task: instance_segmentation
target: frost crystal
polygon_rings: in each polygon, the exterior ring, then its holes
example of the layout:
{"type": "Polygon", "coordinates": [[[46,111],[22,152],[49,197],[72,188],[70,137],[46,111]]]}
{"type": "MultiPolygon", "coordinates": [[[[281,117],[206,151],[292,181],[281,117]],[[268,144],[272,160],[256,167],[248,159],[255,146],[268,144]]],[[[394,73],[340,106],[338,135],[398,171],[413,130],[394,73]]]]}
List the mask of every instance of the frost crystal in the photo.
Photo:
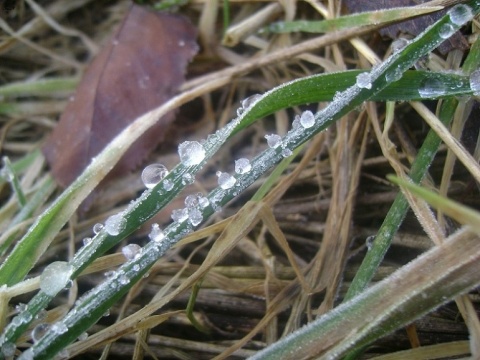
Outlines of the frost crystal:
{"type": "Polygon", "coordinates": [[[151,164],[144,168],[141,175],[141,178],[145,186],[149,189],[153,188],[156,185],[166,176],[167,176],[169,172],[167,168],[162,164],[151,164]]]}
{"type": "Polygon", "coordinates": [[[277,148],[281,143],[281,138],[279,135],[275,134],[270,134],[272,135],[265,135],[265,137],[267,141],[268,146],[271,148],[277,148]]]}
{"type": "Polygon", "coordinates": [[[310,111],[306,111],[302,113],[299,120],[302,127],[305,128],[309,128],[315,125],[315,118],[313,113],[310,111]]]}
{"type": "Polygon", "coordinates": [[[58,334],[62,334],[68,331],[68,327],[62,322],[57,322],[51,326],[51,330],[55,333],[58,334]]]}
{"type": "Polygon", "coordinates": [[[179,209],[173,210],[171,216],[172,220],[180,223],[185,221],[188,217],[188,209],[186,208],[182,209],[179,209]]]}
{"type": "Polygon", "coordinates": [[[356,85],[361,88],[371,89],[372,87],[372,81],[371,76],[369,72],[365,72],[358,75],[357,74],[356,81],[356,85]]]}
{"type": "Polygon", "coordinates": [[[188,195],[185,199],[184,203],[187,208],[192,208],[198,206],[198,195],[196,194],[192,195],[188,195]]]}
{"type": "Polygon", "coordinates": [[[94,234],[96,234],[100,233],[103,229],[104,228],[103,224],[99,223],[97,223],[93,226],[93,230],[94,234]]]}
{"type": "Polygon", "coordinates": [[[126,220],[123,216],[123,214],[119,213],[121,214],[116,214],[111,216],[106,220],[105,225],[105,229],[108,234],[113,236],[117,235],[126,228],[126,220]]]}
{"type": "Polygon", "coordinates": [[[441,26],[439,30],[439,36],[444,39],[446,39],[450,37],[455,31],[454,27],[450,24],[445,24],[441,26]]]}
{"type": "Polygon", "coordinates": [[[446,92],[446,88],[444,84],[440,80],[436,79],[428,79],[423,86],[424,87],[419,88],[419,95],[423,98],[432,98],[444,95],[446,92]]]}
{"type": "Polygon", "coordinates": [[[201,212],[201,211],[196,208],[192,208],[188,209],[188,218],[190,222],[193,226],[196,226],[200,224],[203,220],[203,216],[201,212]]]}
{"type": "Polygon", "coordinates": [[[188,173],[186,173],[182,175],[182,184],[185,185],[189,185],[193,183],[195,179],[193,175],[188,173]]]}
{"type": "Polygon", "coordinates": [[[470,87],[476,97],[477,96],[480,94],[480,70],[476,70],[470,75],[469,79],[470,87]]]}
{"type": "Polygon", "coordinates": [[[215,174],[218,176],[218,184],[221,188],[225,190],[230,188],[233,187],[236,182],[236,180],[234,177],[227,173],[223,173],[219,171],[215,174]]]}
{"type": "Polygon", "coordinates": [[[157,223],[156,223],[152,225],[152,227],[151,231],[148,236],[150,239],[151,240],[156,242],[160,242],[165,238],[165,234],[164,233],[157,223]]]}
{"type": "Polygon", "coordinates": [[[122,252],[125,257],[127,260],[131,260],[135,258],[141,252],[141,248],[139,245],[135,244],[131,244],[127,245],[122,248],[122,252]]]}
{"type": "Polygon", "coordinates": [[[235,172],[238,174],[243,174],[248,173],[251,169],[252,167],[249,160],[246,158],[241,158],[237,160],[235,160],[235,172]]]}
{"type": "Polygon", "coordinates": [[[40,277],[40,289],[46,294],[50,296],[54,296],[66,286],[68,282],[73,271],[73,267],[66,262],[62,261],[58,261],[50,264],[45,268],[40,277]]]}
{"type": "Polygon", "coordinates": [[[179,145],[178,150],[181,162],[186,166],[190,166],[199,164],[206,156],[205,150],[199,142],[195,141],[186,141],[179,145]]]}
{"type": "Polygon", "coordinates": [[[166,191],[168,191],[172,190],[174,186],[173,182],[169,180],[165,180],[163,183],[163,186],[166,191]]]}
{"type": "Polygon", "coordinates": [[[464,24],[465,22],[470,21],[473,17],[472,8],[467,5],[463,4],[459,4],[455,6],[448,12],[451,22],[455,24],[460,26],[464,24]]]}
{"type": "Polygon", "coordinates": [[[292,155],[292,151],[290,149],[286,148],[282,150],[282,156],[286,158],[287,157],[291,156],[292,155]]]}

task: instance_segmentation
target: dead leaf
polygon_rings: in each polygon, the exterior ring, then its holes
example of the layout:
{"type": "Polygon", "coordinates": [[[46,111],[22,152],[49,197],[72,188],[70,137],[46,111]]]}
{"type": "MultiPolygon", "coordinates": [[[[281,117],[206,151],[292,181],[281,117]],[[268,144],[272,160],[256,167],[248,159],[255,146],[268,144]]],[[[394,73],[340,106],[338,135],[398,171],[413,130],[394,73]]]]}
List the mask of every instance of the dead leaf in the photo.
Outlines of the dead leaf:
{"type": "MultiPolygon", "coordinates": [[[[420,16],[414,19],[400,22],[383,28],[379,31],[382,36],[396,39],[402,34],[409,34],[415,37],[422,32],[433,23],[446,13],[446,9],[438,12],[420,16]]],[[[350,13],[354,13],[387,9],[397,7],[402,7],[413,6],[428,2],[429,0],[378,0],[372,1],[344,0],[344,4],[350,13]]],[[[460,32],[457,32],[441,44],[438,48],[441,53],[445,54],[449,52],[453,49],[465,50],[469,48],[468,42],[460,32]]]]}
{"type": "MultiPolygon", "coordinates": [[[[138,5],[132,5],[120,27],[109,42],[93,61],[86,71],[75,95],[67,106],[51,136],[47,140],[43,150],[55,178],[59,184],[65,187],[74,181],[96,155],[122,130],[140,115],[158,106],[173,96],[184,81],[184,73],[188,63],[197,51],[196,30],[187,19],[178,15],[151,11],[138,5]]],[[[162,141],[166,127],[173,119],[174,113],[165,116],[153,127],[133,144],[109,175],[109,177],[122,175],[133,169],[162,141]]]]}

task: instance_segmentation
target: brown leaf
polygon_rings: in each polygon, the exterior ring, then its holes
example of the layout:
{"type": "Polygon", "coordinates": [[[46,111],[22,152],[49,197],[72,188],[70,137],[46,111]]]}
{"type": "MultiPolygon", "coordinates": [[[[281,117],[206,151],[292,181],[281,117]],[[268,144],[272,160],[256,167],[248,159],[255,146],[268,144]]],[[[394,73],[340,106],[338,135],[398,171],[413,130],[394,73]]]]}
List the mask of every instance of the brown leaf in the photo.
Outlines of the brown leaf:
{"type": "MultiPolygon", "coordinates": [[[[415,36],[419,34],[447,12],[443,10],[438,12],[421,16],[414,19],[401,22],[385,27],[380,30],[381,35],[392,39],[396,39],[402,34],[409,34],[415,36]]],[[[344,4],[348,10],[352,13],[371,11],[400,7],[415,6],[426,2],[430,0],[370,0],[366,1],[350,0],[344,0],[344,4]]],[[[468,49],[468,42],[460,32],[457,32],[441,44],[438,48],[441,53],[445,54],[454,49],[464,50],[468,49]]]]}
{"type": "MultiPolygon", "coordinates": [[[[188,63],[197,51],[196,39],[196,30],[187,19],[178,15],[150,11],[138,5],[132,5],[122,24],[108,44],[98,55],[87,69],[73,99],[67,106],[51,136],[47,140],[43,150],[55,178],[60,185],[67,186],[76,179],[90,162],[114,137],[139,116],[163,103],[174,95],[184,80],[184,73],[188,63]]],[[[174,113],[165,116],[153,127],[132,145],[109,175],[109,177],[122,175],[133,169],[162,141],[166,127],[173,119],[174,113]]]]}

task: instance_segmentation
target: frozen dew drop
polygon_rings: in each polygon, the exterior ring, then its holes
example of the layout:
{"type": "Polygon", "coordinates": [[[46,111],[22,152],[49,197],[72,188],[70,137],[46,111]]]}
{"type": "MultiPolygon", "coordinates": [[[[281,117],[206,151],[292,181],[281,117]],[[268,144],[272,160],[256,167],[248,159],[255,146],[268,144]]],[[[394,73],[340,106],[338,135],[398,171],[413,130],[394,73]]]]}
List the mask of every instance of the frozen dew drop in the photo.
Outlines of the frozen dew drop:
{"type": "Polygon", "coordinates": [[[442,39],[446,39],[450,37],[455,31],[454,27],[450,24],[444,24],[440,27],[439,31],[439,35],[442,39]]]}
{"type": "Polygon", "coordinates": [[[387,82],[390,83],[398,81],[401,78],[403,74],[401,70],[399,69],[395,69],[391,71],[386,73],[385,77],[387,82]]]}
{"type": "Polygon", "coordinates": [[[218,184],[221,188],[225,190],[233,187],[236,182],[236,180],[234,177],[227,173],[223,173],[219,171],[216,174],[218,178],[218,184]]]}
{"type": "Polygon", "coordinates": [[[203,196],[203,194],[199,193],[198,194],[198,205],[202,208],[206,208],[209,204],[210,203],[207,197],[203,196]]]}
{"type": "Polygon", "coordinates": [[[34,327],[31,333],[32,339],[34,342],[38,342],[45,334],[49,329],[50,328],[50,324],[46,323],[40,323],[34,327]]]}
{"type": "Polygon", "coordinates": [[[152,227],[151,231],[148,236],[150,240],[157,242],[161,242],[165,237],[165,235],[163,231],[160,227],[159,224],[156,223],[152,225],[152,227]]]}
{"type": "Polygon", "coordinates": [[[193,175],[188,173],[186,173],[182,175],[182,184],[185,185],[189,185],[193,183],[195,179],[193,175]]]}
{"type": "Polygon", "coordinates": [[[58,261],[50,264],[45,268],[40,277],[40,289],[46,294],[50,296],[54,296],[66,286],[68,282],[73,271],[73,267],[66,262],[62,261],[58,261]]]}
{"type": "Polygon", "coordinates": [[[193,226],[197,226],[198,225],[203,221],[203,217],[202,213],[199,209],[195,208],[192,208],[188,209],[188,217],[189,221],[193,226]]]}
{"type": "Polygon", "coordinates": [[[272,135],[265,135],[265,137],[267,141],[268,146],[271,148],[277,148],[281,143],[281,138],[279,135],[275,134],[270,134],[272,135]]]}
{"type": "Polygon", "coordinates": [[[292,123],[292,129],[294,130],[298,129],[302,127],[300,121],[300,115],[295,115],[294,119],[292,123]]]}
{"type": "Polygon", "coordinates": [[[196,194],[191,194],[193,195],[188,195],[185,199],[184,203],[187,208],[193,208],[197,206],[198,206],[198,195],[196,194]]]}
{"type": "Polygon", "coordinates": [[[92,238],[90,237],[85,237],[82,241],[84,246],[85,246],[91,243],[92,242],[92,238]]]}
{"type": "Polygon", "coordinates": [[[248,97],[241,102],[241,107],[245,110],[249,108],[251,106],[263,96],[259,94],[255,94],[248,97]]]}
{"type": "Polygon", "coordinates": [[[420,97],[425,98],[433,98],[444,95],[446,92],[446,88],[444,84],[440,80],[436,79],[428,79],[424,84],[423,86],[418,89],[420,97]]]}
{"type": "Polygon", "coordinates": [[[174,185],[174,183],[173,182],[169,180],[165,180],[163,183],[163,186],[166,191],[169,191],[173,189],[174,185]]]}
{"type": "Polygon", "coordinates": [[[356,85],[361,88],[371,89],[372,87],[372,80],[371,76],[369,72],[365,72],[358,75],[357,74],[356,81],[356,85]]]}
{"type": "Polygon", "coordinates": [[[467,5],[463,4],[459,4],[455,6],[448,12],[451,22],[455,24],[460,26],[464,24],[465,22],[470,21],[473,17],[473,13],[471,7],[467,5]]]}
{"type": "Polygon", "coordinates": [[[149,189],[153,188],[156,185],[166,176],[167,176],[169,172],[167,168],[162,164],[151,164],[144,168],[141,175],[141,178],[145,186],[149,189]]]}
{"type": "Polygon", "coordinates": [[[398,52],[407,46],[409,42],[407,39],[403,38],[399,38],[392,42],[391,47],[393,53],[397,53],[398,52]]]}
{"type": "Polygon", "coordinates": [[[60,335],[68,331],[68,327],[62,322],[57,322],[51,326],[51,330],[55,333],[60,335]]]}
{"type": "Polygon", "coordinates": [[[120,275],[118,279],[120,284],[123,285],[129,284],[130,280],[125,274],[121,274],[123,275],[120,275]]]}
{"type": "Polygon", "coordinates": [[[18,313],[22,312],[27,311],[28,307],[28,305],[23,303],[21,303],[15,306],[15,311],[18,313]]]}
{"type": "Polygon", "coordinates": [[[106,220],[105,225],[105,229],[108,234],[113,236],[117,235],[126,228],[126,220],[123,216],[122,214],[116,214],[111,216],[106,220]]]}
{"type": "Polygon", "coordinates": [[[286,158],[287,157],[291,156],[292,154],[292,150],[291,150],[287,148],[286,148],[282,150],[282,156],[286,158]]]}
{"type": "Polygon", "coordinates": [[[476,96],[480,95],[480,69],[475,71],[470,75],[469,79],[470,87],[474,94],[476,96]]]}
{"type": "Polygon", "coordinates": [[[303,128],[309,128],[315,125],[315,118],[313,113],[312,112],[307,110],[302,113],[300,117],[300,123],[303,128]]]}
{"type": "Polygon", "coordinates": [[[206,155],[205,149],[203,147],[199,142],[195,141],[186,141],[179,145],[178,150],[181,162],[186,166],[190,166],[199,164],[205,157],[206,155]]]}
{"type": "Polygon", "coordinates": [[[244,174],[249,172],[252,168],[252,167],[249,160],[246,158],[241,158],[237,160],[235,160],[235,172],[238,174],[244,174]]]}
{"type": "Polygon", "coordinates": [[[98,234],[99,233],[104,229],[104,225],[100,223],[96,223],[93,227],[93,230],[94,234],[98,234]]]}
{"type": "Polygon", "coordinates": [[[15,343],[9,342],[5,342],[1,347],[1,353],[2,353],[4,357],[12,357],[15,355],[16,347],[15,343]]]}
{"type": "Polygon", "coordinates": [[[141,250],[141,248],[139,245],[135,244],[130,244],[128,245],[127,245],[122,248],[122,252],[126,259],[129,260],[133,260],[136,256],[140,254],[141,250]]]}
{"type": "Polygon", "coordinates": [[[188,219],[188,209],[186,208],[182,209],[179,209],[173,210],[171,216],[172,220],[180,223],[183,222],[188,219]]]}
{"type": "Polygon", "coordinates": [[[88,333],[86,332],[81,333],[78,337],[78,340],[81,341],[86,340],[88,337],[88,333]]]}

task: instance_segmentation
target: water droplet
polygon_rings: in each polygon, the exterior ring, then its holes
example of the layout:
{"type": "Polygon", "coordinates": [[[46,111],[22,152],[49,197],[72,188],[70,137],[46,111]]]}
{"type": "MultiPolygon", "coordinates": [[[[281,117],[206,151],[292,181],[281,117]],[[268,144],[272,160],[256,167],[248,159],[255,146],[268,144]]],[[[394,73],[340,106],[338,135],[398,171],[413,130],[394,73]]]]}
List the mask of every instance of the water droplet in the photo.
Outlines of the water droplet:
{"type": "Polygon", "coordinates": [[[139,245],[135,244],[130,244],[123,247],[122,248],[122,252],[126,259],[129,260],[133,260],[136,256],[140,254],[141,250],[141,248],[139,245]]]}
{"type": "Polygon", "coordinates": [[[125,285],[129,283],[130,281],[130,279],[124,274],[123,274],[119,276],[118,280],[120,284],[125,285]]]}
{"type": "Polygon", "coordinates": [[[227,173],[223,173],[219,171],[216,174],[218,178],[218,185],[223,189],[228,189],[232,187],[233,187],[236,182],[236,180],[234,177],[227,173]]]}
{"type": "Polygon", "coordinates": [[[166,191],[169,191],[173,189],[174,185],[175,184],[171,181],[167,179],[163,181],[163,186],[166,191]]]}
{"type": "Polygon", "coordinates": [[[188,219],[188,209],[184,208],[182,209],[177,209],[173,210],[171,216],[172,220],[180,223],[183,222],[188,219]]]}
{"type": "Polygon", "coordinates": [[[193,183],[195,179],[193,175],[189,173],[186,173],[182,175],[182,184],[185,185],[189,185],[193,183]]]}
{"type": "Polygon", "coordinates": [[[9,342],[5,342],[1,347],[1,351],[5,358],[6,357],[12,357],[15,355],[16,347],[15,343],[9,342]]]}
{"type": "Polygon", "coordinates": [[[141,178],[146,188],[151,189],[161,181],[164,177],[168,175],[169,171],[163,164],[151,164],[144,168],[141,175],[141,178]]]}
{"type": "Polygon", "coordinates": [[[273,134],[269,135],[265,135],[265,137],[267,141],[268,146],[271,148],[276,148],[281,145],[281,140],[282,140],[280,136],[276,134],[273,134]]]}
{"type": "Polygon", "coordinates": [[[440,80],[436,79],[428,79],[421,88],[418,89],[420,97],[425,98],[433,98],[444,95],[446,92],[446,88],[444,84],[440,80]]]}
{"type": "Polygon", "coordinates": [[[137,264],[135,264],[132,269],[137,272],[140,270],[140,266],[137,264]]]}
{"type": "Polygon", "coordinates": [[[391,47],[393,53],[397,53],[409,44],[409,42],[407,39],[403,38],[399,38],[392,42],[391,47]]]}
{"type": "Polygon", "coordinates": [[[91,243],[92,239],[91,237],[85,237],[82,241],[84,246],[85,246],[91,243]]]}
{"type": "Polygon", "coordinates": [[[58,261],[50,264],[45,268],[40,277],[40,289],[46,294],[50,296],[54,296],[65,287],[68,282],[73,271],[73,267],[66,262],[62,261],[58,261]]]}
{"type": "Polygon", "coordinates": [[[402,69],[395,69],[391,71],[386,73],[385,77],[387,82],[391,83],[397,81],[401,78],[403,74],[401,70],[402,69]]]}
{"type": "Polygon", "coordinates": [[[360,73],[356,78],[356,85],[361,88],[371,89],[372,87],[372,81],[371,74],[368,72],[363,72],[365,73],[360,73]]]}
{"type": "Polygon", "coordinates": [[[198,195],[196,194],[191,194],[193,195],[188,195],[185,199],[184,203],[187,208],[193,208],[197,206],[198,206],[198,195]]]}
{"type": "Polygon", "coordinates": [[[245,110],[249,108],[251,106],[263,96],[259,94],[255,94],[248,97],[241,102],[241,107],[245,110]]]}
{"type": "Polygon", "coordinates": [[[68,327],[62,322],[57,322],[51,326],[51,330],[55,333],[58,334],[62,334],[68,331],[68,327]]]}
{"type": "Polygon", "coordinates": [[[86,340],[88,337],[88,333],[86,332],[81,333],[78,337],[78,340],[81,341],[86,340]]]}
{"type": "Polygon", "coordinates": [[[198,198],[198,204],[201,208],[205,208],[209,205],[209,201],[207,197],[203,196],[202,192],[197,194],[198,198]]]}
{"type": "Polygon", "coordinates": [[[251,169],[252,167],[249,160],[246,158],[241,158],[237,160],[235,160],[235,172],[238,174],[243,174],[248,173],[251,169]]]}
{"type": "Polygon", "coordinates": [[[471,7],[467,5],[463,4],[458,4],[453,7],[448,13],[450,17],[451,22],[455,24],[460,26],[464,24],[465,22],[470,21],[473,17],[473,13],[471,7]]]}
{"type": "Polygon", "coordinates": [[[156,224],[152,224],[152,228],[151,231],[148,236],[150,239],[151,240],[156,242],[160,242],[165,238],[165,234],[164,233],[160,227],[159,224],[155,223],[156,224]]]}
{"type": "Polygon", "coordinates": [[[475,71],[470,75],[469,79],[470,87],[476,97],[480,95],[480,69],[475,71]]]}
{"type": "Polygon", "coordinates": [[[99,233],[104,229],[104,225],[100,223],[96,223],[93,227],[93,230],[94,234],[98,234],[99,233]]]}
{"type": "Polygon", "coordinates": [[[36,325],[33,329],[31,333],[32,339],[34,342],[38,342],[45,334],[49,329],[50,328],[50,324],[46,323],[43,323],[36,325]]]}
{"type": "Polygon", "coordinates": [[[116,214],[111,216],[106,220],[105,225],[105,229],[108,234],[113,236],[117,235],[126,228],[126,220],[123,216],[123,214],[119,213],[121,214],[116,214]]]}
{"type": "Polygon", "coordinates": [[[439,36],[444,39],[446,39],[450,37],[455,31],[454,27],[450,24],[444,24],[440,27],[439,32],[439,36]]]}
{"type": "Polygon", "coordinates": [[[190,223],[194,226],[196,226],[200,224],[203,220],[203,216],[201,211],[196,208],[191,208],[189,209],[188,210],[188,218],[190,223]]]}
{"type": "Polygon", "coordinates": [[[309,128],[315,125],[315,118],[313,113],[310,111],[305,111],[301,114],[300,119],[300,123],[303,128],[309,128]]]}
{"type": "Polygon", "coordinates": [[[286,148],[282,150],[282,156],[286,158],[287,157],[291,156],[293,152],[290,149],[286,148]]]}
{"type": "Polygon", "coordinates": [[[181,162],[186,166],[190,166],[199,164],[206,156],[205,150],[199,142],[195,141],[186,141],[179,145],[178,150],[181,162]]]}

